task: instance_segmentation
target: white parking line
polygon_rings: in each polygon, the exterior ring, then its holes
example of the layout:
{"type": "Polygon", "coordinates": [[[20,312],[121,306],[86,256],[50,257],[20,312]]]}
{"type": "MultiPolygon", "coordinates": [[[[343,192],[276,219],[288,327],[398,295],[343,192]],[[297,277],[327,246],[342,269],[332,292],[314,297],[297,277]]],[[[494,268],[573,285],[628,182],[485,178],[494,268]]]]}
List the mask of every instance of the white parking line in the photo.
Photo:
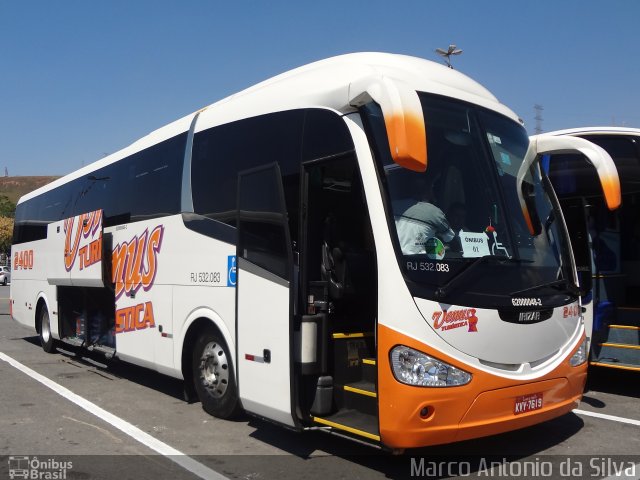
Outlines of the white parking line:
{"type": "Polygon", "coordinates": [[[96,405],[55,382],[27,367],[4,353],[0,351],[0,359],[44,385],[68,400],[72,402],[118,429],[140,443],[164,456],[200,478],[207,480],[228,480],[228,478],[204,465],[152,436],[131,424],[96,405]]]}
{"type": "Polygon", "coordinates": [[[624,423],[633,425],[640,426],[640,420],[638,420],[621,417],[605,414],[589,411],[577,409],[574,409],[573,412],[580,415],[588,416],[624,423]]]}

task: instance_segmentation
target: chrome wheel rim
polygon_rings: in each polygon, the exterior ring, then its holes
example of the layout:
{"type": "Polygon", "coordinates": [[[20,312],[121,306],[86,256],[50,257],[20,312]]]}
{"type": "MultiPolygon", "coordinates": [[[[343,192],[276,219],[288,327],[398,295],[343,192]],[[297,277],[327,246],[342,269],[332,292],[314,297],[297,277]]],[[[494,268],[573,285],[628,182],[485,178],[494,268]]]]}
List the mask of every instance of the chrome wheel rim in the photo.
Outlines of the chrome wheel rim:
{"type": "Polygon", "coordinates": [[[41,333],[42,337],[44,343],[48,343],[51,336],[49,317],[48,313],[45,309],[42,315],[41,329],[41,333]]]}
{"type": "Polygon", "coordinates": [[[229,366],[226,354],[223,347],[218,342],[210,342],[205,346],[200,361],[200,377],[202,384],[210,395],[215,398],[219,398],[223,397],[227,389],[229,382],[229,366]]]}

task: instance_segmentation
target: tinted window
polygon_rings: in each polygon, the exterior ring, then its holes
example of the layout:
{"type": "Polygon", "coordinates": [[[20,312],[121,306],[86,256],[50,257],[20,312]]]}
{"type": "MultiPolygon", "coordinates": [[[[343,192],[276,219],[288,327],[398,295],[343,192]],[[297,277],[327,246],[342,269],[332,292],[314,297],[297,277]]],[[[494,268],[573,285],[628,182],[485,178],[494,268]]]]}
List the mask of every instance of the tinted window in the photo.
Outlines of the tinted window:
{"type": "Polygon", "coordinates": [[[182,167],[186,142],[186,132],[93,172],[20,204],[17,209],[13,243],[19,243],[46,238],[46,224],[97,209],[103,209],[105,226],[142,220],[148,218],[179,213],[181,192],[182,167]]]}
{"type": "Polygon", "coordinates": [[[354,146],[348,129],[341,116],[331,111],[315,109],[307,111],[304,130],[303,153],[303,161],[322,158],[353,150],[354,146]]]}
{"type": "Polygon", "coordinates": [[[287,218],[283,192],[281,185],[281,173],[276,163],[270,166],[240,174],[239,206],[240,233],[239,238],[239,252],[242,257],[283,278],[289,278],[287,273],[289,242],[287,232],[287,218]]]}
{"type": "Polygon", "coordinates": [[[175,214],[180,211],[182,176],[182,169],[187,135],[186,133],[143,151],[135,155],[128,164],[127,177],[124,183],[130,187],[128,196],[132,221],[141,220],[151,217],[175,214]]]}
{"type": "MultiPolygon", "coordinates": [[[[602,188],[593,166],[587,158],[579,154],[560,154],[552,156],[550,161],[546,163],[548,170],[549,176],[559,197],[575,197],[579,196],[594,197],[602,195],[602,188]]],[[[620,135],[616,136],[598,135],[585,135],[584,138],[602,147],[610,154],[616,165],[620,179],[622,192],[624,195],[640,191],[640,149],[637,138],[620,135]]]]}
{"type": "Polygon", "coordinates": [[[618,135],[614,136],[598,135],[584,136],[584,138],[604,148],[610,155],[614,161],[620,177],[622,193],[625,194],[640,192],[640,141],[639,137],[618,135]]]}
{"type": "Polygon", "coordinates": [[[283,176],[298,173],[299,168],[304,111],[298,110],[265,115],[247,119],[216,127],[197,133],[194,138],[191,172],[192,194],[195,212],[204,216],[230,224],[235,225],[238,173],[262,164],[279,163],[283,176]]]}
{"type": "Polygon", "coordinates": [[[78,186],[78,179],[61,186],[55,189],[21,203],[17,206],[14,226],[13,241],[14,244],[22,243],[46,238],[47,234],[47,224],[66,217],[63,216],[65,211],[70,211],[72,204],[72,191],[78,186]]]}

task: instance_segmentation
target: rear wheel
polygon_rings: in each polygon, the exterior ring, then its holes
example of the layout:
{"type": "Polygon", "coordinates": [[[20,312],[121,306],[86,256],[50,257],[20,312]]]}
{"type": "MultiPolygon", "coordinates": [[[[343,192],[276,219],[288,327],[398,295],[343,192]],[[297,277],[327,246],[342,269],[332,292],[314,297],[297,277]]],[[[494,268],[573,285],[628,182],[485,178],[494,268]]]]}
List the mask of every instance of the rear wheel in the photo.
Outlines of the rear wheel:
{"type": "Polygon", "coordinates": [[[237,387],[229,350],[226,344],[219,334],[211,329],[207,329],[199,337],[194,345],[192,361],[193,382],[198,396],[203,405],[203,409],[212,415],[221,418],[230,418],[240,413],[240,405],[237,387]]]}
{"type": "Polygon", "coordinates": [[[40,311],[39,317],[40,327],[39,332],[40,330],[40,342],[42,347],[45,352],[50,353],[54,353],[56,350],[55,340],[53,338],[51,332],[50,323],[50,319],[47,307],[43,306],[40,311]]]}
{"type": "Polygon", "coordinates": [[[7,278],[5,275],[3,278],[3,283],[2,281],[3,286],[6,286],[8,282],[7,278]]]}

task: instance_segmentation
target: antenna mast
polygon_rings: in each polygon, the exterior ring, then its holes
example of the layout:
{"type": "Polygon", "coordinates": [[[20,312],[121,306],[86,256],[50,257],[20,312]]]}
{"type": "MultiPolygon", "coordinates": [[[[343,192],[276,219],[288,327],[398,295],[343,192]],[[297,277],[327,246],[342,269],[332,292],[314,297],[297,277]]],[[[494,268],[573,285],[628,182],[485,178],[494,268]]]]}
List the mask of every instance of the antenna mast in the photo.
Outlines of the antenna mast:
{"type": "Polygon", "coordinates": [[[542,113],[541,113],[544,109],[542,105],[538,104],[534,105],[535,114],[534,118],[536,122],[535,125],[535,135],[540,134],[543,132],[542,125],[543,120],[542,113]]]}
{"type": "Polygon", "coordinates": [[[446,51],[440,48],[436,48],[435,52],[444,58],[446,64],[449,68],[453,68],[451,64],[451,55],[459,55],[463,53],[462,49],[458,49],[455,44],[451,44],[446,51]]]}

